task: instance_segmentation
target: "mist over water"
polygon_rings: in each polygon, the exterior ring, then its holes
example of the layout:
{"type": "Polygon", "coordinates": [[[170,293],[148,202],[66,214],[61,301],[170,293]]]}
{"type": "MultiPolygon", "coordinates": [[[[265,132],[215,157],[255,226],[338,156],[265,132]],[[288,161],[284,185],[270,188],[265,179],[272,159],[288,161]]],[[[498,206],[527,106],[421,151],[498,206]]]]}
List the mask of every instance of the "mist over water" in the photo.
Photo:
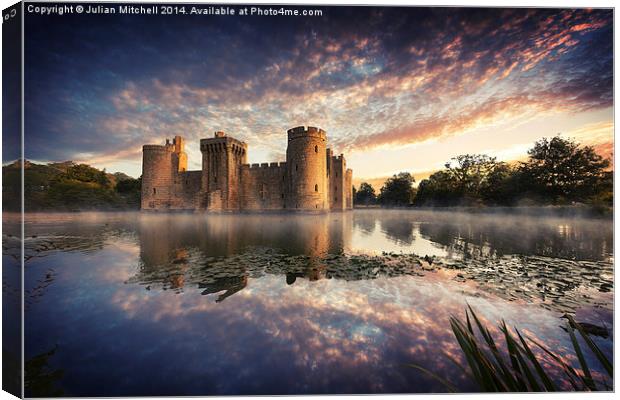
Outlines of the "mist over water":
{"type": "Polygon", "coordinates": [[[439,373],[465,392],[476,389],[442,353],[463,360],[448,323],[449,315],[462,316],[467,302],[493,324],[502,318],[555,349],[571,349],[569,336],[561,329],[563,313],[574,313],[578,320],[609,328],[610,336],[594,340],[610,355],[613,347],[613,225],[610,220],[540,216],[491,215],[405,210],[356,210],[352,212],[325,214],[211,215],[122,213],[36,214],[26,215],[26,359],[54,350],[47,360],[50,369],[64,371],[54,385],[68,395],[180,395],[425,392],[446,390],[440,383],[404,364],[417,363],[439,373]]]}

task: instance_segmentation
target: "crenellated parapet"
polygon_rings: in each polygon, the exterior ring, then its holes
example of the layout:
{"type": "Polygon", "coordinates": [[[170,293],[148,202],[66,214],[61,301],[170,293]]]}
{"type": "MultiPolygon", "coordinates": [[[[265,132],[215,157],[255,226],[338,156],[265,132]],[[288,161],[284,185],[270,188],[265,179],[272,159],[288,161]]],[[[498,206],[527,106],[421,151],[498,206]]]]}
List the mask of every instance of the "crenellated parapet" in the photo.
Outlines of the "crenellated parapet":
{"type": "Polygon", "coordinates": [[[242,164],[241,167],[243,169],[249,169],[253,170],[262,169],[281,169],[286,167],[286,162],[272,162],[270,163],[262,163],[242,164]]]}
{"type": "Polygon", "coordinates": [[[234,154],[242,156],[247,156],[247,144],[244,142],[228,136],[223,131],[216,131],[213,138],[200,139],[200,148],[202,153],[220,153],[229,151],[234,154]]]}
{"type": "Polygon", "coordinates": [[[322,129],[310,126],[299,126],[287,130],[288,143],[285,162],[247,163],[247,144],[220,131],[214,132],[213,136],[200,140],[200,148],[202,155],[202,168],[198,171],[186,171],[187,156],[184,150],[184,139],[178,136],[162,145],[143,145],[142,209],[149,210],[179,209],[213,211],[271,210],[319,211],[350,209],[352,200],[351,191],[352,171],[346,168],[346,162],[343,155],[335,156],[327,147],[327,133],[322,129]]]}
{"type": "Polygon", "coordinates": [[[151,151],[156,152],[172,152],[174,151],[174,147],[169,145],[143,145],[143,152],[147,152],[151,151]]]}
{"type": "Polygon", "coordinates": [[[290,129],[287,131],[288,135],[288,140],[290,141],[298,138],[307,137],[312,137],[319,138],[326,141],[327,136],[325,130],[315,127],[308,126],[308,127],[303,126],[299,126],[290,129]]]}

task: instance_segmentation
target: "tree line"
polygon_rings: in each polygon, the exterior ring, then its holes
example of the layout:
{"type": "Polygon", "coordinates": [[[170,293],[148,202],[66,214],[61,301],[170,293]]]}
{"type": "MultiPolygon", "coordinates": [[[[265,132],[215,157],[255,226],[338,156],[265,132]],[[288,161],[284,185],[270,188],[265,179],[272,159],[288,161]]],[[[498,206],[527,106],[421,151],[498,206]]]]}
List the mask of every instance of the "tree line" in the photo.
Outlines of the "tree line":
{"type": "MultiPolygon", "coordinates": [[[[76,164],[72,162],[41,164],[25,161],[24,166],[24,204],[27,211],[63,210],[67,211],[88,210],[139,210],[140,204],[141,178],[135,179],[122,173],[111,174],[85,164],[76,164]]],[[[3,206],[5,210],[17,211],[21,209],[21,162],[17,161],[2,168],[3,176],[3,206]]]]}
{"type": "Polygon", "coordinates": [[[597,154],[592,147],[581,145],[572,140],[557,136],[550,139],[544,138],[534,143],[533,147],[529,149],[527,161],[510,164],[484,154],[465,154],[453,158],[445,164],[445,168],[434,173],[414,187],[415,179],[410,173],[404,172],[394,175],[386,181],[377,194],[371,183],[363,182],[358,189],[354,188],[354,203],[359,206],[412,206],[435,207],[468,206],[564,205],[578,203],[590,204],[595,206],[610,207],[613,202],[613,171],[609,171],[610,161],[597,154]]]}

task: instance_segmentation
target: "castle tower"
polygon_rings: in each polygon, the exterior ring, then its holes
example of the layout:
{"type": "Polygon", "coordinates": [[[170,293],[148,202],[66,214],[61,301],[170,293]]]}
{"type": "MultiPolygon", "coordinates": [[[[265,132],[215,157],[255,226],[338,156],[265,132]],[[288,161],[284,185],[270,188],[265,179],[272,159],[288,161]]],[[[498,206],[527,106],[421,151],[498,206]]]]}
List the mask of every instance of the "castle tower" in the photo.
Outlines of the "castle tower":
{"type": "Polygon", "coordinates": [[[179,161],[179,155],[175,151],[175,146],[167,139],[165,145],[143,145],[142,183],[141,196],[141,209],[145,210],[170,209],[172,198],[172,189],[176,172],[178,171],[179,161]]]}
{"type": "Polygon", "coordinates": [[[187,155],[184,151],[185,140],[180,136],[175,136],[172,143],[174,148],[173,160],[174,164],[174,169],[178,172],[183,172],[187,171],[187,155]]]}
{"type": "Polygon", "coordinates": [[[352,170],[346,168],[346,160],[343,154],[334,157],[329,149],[328,151],[328,168],[329,174],[328,183],[329,193],[328,197],[329,207],[332,210],[341,210],[352,209],[352,170]]]}
{"type": "Polygon", "coordinates": [[[217,131],[212,138],[200,140],[200,146],[202,154],[202,188],[201,193],[203,197],[202,208],[215,211],[222,210],[239,210],[239,167],[247,161],[247,144],[228,136],[223,132],[217,131]]]}
{"type": "Polygon", "coordinates": [[[288,186],[286,202],[286,208],[294,210],[327,210],[329,206],[327,199],[326,133],[321,129],[314,127],[306,127],[300,126],[288,130],[288,143],[286,155],[286,173],[285,177],[288,186]]]}

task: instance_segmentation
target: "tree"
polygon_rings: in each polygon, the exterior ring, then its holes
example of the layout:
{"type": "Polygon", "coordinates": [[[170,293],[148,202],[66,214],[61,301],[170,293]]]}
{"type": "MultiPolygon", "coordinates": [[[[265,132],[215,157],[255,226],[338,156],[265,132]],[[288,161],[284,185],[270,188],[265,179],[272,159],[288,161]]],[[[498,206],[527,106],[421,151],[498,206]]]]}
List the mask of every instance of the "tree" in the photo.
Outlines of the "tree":
{"type": "Polygon", "coordinates": [[[464,154],[453,158],[445,164],[446,169],[435,173],[420,182],[414,204],[418,206],[456,206],[478,204],[484,203],[487,193],[493,193],[488,199],[494,201],[499,194],[494,192],[511,171],[505,163],[497,162],[495,158],[483,154],[477,155],[464,154]]]}
{"type": "Polygon", "coordinates": [[[480,189],[480,194],[482,199],[485,204],[506,206],[513,205],[520,196],[519,190],[521,185],[521,177],[518,169],[513,168],[508,164],[500,161],[487,176],[483,184],[480,189]]]}
{"type": "Polygon", "coordinates": [[[407,172],[402,172],[386,180],[385,184],[380,190],[380,194],[378,199],[381,205],[396,206],[407,206],[411,204],[415,195],[415,191],[413,187],[415,180],[411,174],[407,172]]]}
{"type": "Polygon", "coordinates": [[[377,203],[377,197],[374,189],[372,185],[366,182],[362,182],[359,189],[355,195],[354,200],[356,204],[365,205],[369,205],[377,203]]]}
{"type": "Polygon", "coordinates": [[[495,157],[490,157],[484,154],[476,155],[464,154],[451,159],[453,160],[445,164],[448,175],[452,178],[461,194],[461,203],[475,203],[481,199],[481,190],[487,183],[487,179],[500,164],[497,162],[495,157]]]}
{"type": "Polygon", "coordinates": [[[438,171],[433,174],[419,183],[417,192],[414,201],[414,205],[419,206],[453,206],[458,205],[462,197],[462,192],[452,175],[445,171],[438,171]]]}
{"type": "Polygon", "coordinates": [[[135,179],[131,178],[118,181],[115,187],[115,190],[120,193],[128,193],[135,192],[140,193],[141,187],[141,176],[139,179],[135,179]]]}
{"type": "Polygon", "coordinates": [[[105,170],[99,170],[88,165],[84,164],[78,164],[72,166],[68,168],[66,172],[58,176],[59,179],[66,180],[73,180],[82,182],[86,182],[97,183],[103,186],[110,186],[110,181],[105,170]]]}
{"type": "Polygon", "coordinates": [[[597,189],[605,177],[605,171],[609,166],[609,161],[597,154],[591,146],[581,146],[573,141],[556,136],[550,139],[544,138],[536,142],[533,148],[528,151],[529,159],[520,166],[528,189],[554,204],[572,201],[583,201],[596,194],[597,189]]]}

